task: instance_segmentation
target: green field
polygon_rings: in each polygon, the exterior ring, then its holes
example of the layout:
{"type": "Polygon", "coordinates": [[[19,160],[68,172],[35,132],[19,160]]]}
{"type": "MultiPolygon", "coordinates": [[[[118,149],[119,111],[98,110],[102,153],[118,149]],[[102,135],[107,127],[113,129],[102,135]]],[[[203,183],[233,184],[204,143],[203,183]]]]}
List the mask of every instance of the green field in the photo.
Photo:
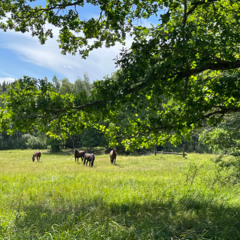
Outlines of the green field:
{"type": "Polygon", "coordinates": [[[218,157],[214,155],[198,154],[188,154],[186,158],[177,155],[117,156],[117,165],[110,165],[109,155],[97,155],[93,169],[79,164],[75,164],[72,152],[68,151],[56,155],[43,150],[41,162],[31,162],[33,150],[11,150],[0,152],[0,239],[117,239],[170,239],[240,239],[240,190],[236,170],[230,167],[223,170],[216,166],[214,162],[218,157]]]}

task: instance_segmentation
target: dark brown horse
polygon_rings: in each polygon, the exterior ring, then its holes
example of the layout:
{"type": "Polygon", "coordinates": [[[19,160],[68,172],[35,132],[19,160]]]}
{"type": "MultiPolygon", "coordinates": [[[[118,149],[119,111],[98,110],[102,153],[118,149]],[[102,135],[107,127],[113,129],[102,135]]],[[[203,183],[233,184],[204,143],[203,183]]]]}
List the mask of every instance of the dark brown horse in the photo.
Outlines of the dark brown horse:
{"type": "Polygon", "coordinates": [[[93,167],[94,162],[95,158],[95,155],[92,153],[86,153],[84,156],[84,166],[86,162],[86,167],[89,162],[89,167],[93,167]]]}
{"type": "Polygon", "coordinates": [[[111,164],[116,164],[116,161],[117,153],[115,148],[111,150],[110,155],[110,160],[111,164]]]}
{"type": "Polygon", "coordinates": [[[75,162],[79,163],[79,158],[81,157],[82,162],[84,159],[85,151],[79,151],[76,149],[74,149],[75,163],[77,163],[75,162]]]}
{"type": "Polygon", "coordinates": [[[35,160],[36,157],[38,162],[39,161],[40,161],[41,156],[41,152],[40,151],[36,151],[33,155],[32,159],[33,163],[35,160]]]}

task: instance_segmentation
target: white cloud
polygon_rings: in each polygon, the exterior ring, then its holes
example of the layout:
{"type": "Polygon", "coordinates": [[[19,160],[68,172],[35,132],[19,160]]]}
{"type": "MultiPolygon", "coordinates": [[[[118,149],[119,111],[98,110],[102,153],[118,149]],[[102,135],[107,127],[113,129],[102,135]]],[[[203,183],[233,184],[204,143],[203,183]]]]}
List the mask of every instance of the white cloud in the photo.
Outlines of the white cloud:
{"type": "Polygon", "coordinates": [[[67,69],[73,69],[72,66],[68,65],[65,65],[64,68],[67,69]]]}
{"type": "MultiPolygon", "coordinates": [[[[6,34],[11,34],[10,40],[4,44],[6,48],[15,52],[21,57],[21,61],[33,64],[50,70],[56,74],[60,74],[64,77],[68,78],[69,80],[73,81],[87,73],[91,81],[97,80],[102,78],[107,75],[111,75],[116,70],[114,60],[122,47],[122,45],[118,44],[116,46],[109,48],[103,48],[92,51],[87,59],[83,59],[78,55],[73,56],[69,54],[65,55],[62,55],[57,42],[55,38],[48,40],[45,45],[41,45],[38,40],[39,39],[34,38],[29,34],[24,34],[13,32],[3,33],[6,34]]],[[[53,30],[56,32],[56,29],[53,30]]]]}
{"type": "MultiPolygon", "coordinates": [[[[33,38],[29,32],[24,34],[12,31],[9,31],[5,33],[0,33],[2,37],[0,40],[1,47],[10,50],[16,54],[16,58],[20,59],[24,63],[30,63],[29,65],[25,64],[21,70],[22,65],[19,63],[18,69],[14,69],[15,71],[8,70],[4,73],[0,71],[0,74],[5,77],[14,78],[12,77],[21,78],[23,74],[34,77],[34,75],[45,77],[47,71],[53,75],[61,75],[61,77],[65,77],[72,81],[73,81],[87,73],[91,81],[102,79],[105,75],[110,75],[117,70],[114,61],[122,48],[122,44],[116,44],[116,46],[109,48],[103,48],[92,51],[87,59],[82,59],[80,55],[73,56],[69,54],[65,55],[62,55],[57,42],[56,38],[59,32],[58,28],[51,26],[45,26],[51,28],[55,37],[47,41],[45,45],[41,45],[36,37],[33,38]]],[[[83,8],[78,9],[80,16],[84,18],[89,18],[94,16],[99,17],[99,8],[91,5],[92,4],[87,5],[83,8]]],[[[143,25],[149,27],[152,22],[156,21],[157,17],[156,16],[148,20],[142,20],[135,23],[137,25],[143,25]]],[[[127,42],[126,47],[129,47],[132,41],[131,37],[127,37],[127,42]]],[[[6,59],[2,58],[2,62],[6,59]]]]}
{"type": "Polygon", "coordinates": [[[17,79],[13,78],[9,78],[7,77],[5,78],[0,78],[0,84],[4,83],[3,82],[7,83],[11,83],[15,81],[17,79]]]}

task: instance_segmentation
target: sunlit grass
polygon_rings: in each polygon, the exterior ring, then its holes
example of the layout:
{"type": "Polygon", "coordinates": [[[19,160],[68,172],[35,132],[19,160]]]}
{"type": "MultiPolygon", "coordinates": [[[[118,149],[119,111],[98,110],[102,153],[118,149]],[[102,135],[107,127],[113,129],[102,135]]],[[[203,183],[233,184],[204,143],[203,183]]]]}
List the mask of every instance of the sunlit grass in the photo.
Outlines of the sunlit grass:
{"type": "Polygon", "coordinates": [[[213,161],[218,156],[201,154],[188,154],[187,158],[177,155],[117,156],[117,165],[111,165],[109,155],[97,155],[93,168],[83,166],[82,162],[75,164],[72,150],[59,154],[51,154],[43,150],[40,162],[32,162],[32,150],[0,151],[0,238],[5,239],[155,239],[240,239],[240,210],[239,185],[220,184],[217,179],[218,176],[213,161]]]}

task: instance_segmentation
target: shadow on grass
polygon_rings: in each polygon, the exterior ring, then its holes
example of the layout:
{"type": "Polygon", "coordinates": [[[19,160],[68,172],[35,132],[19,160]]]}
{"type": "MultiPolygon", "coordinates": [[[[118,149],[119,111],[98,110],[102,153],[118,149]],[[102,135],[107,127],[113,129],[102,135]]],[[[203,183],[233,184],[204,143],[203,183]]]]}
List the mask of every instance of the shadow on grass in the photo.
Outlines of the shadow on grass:
{"type": "Polygon", "coordinates": [[[179,239],[225,239],[238,240],[240,237],[240,209],[214,205],[209,202],[198,201],[190,198],[183,199],[177,203],[172,200],[165,202],[147,202],[143,204],[132,203],[116,204],[118,203],[108,205],[99,197],[90,202],[84,201],[74,204],[69,204],[63,201],[53,205],[52,208],[50,203],[32,205],[23,207],[23,214],[17,215],[12,228],[5,232],[6,236],[11,236],[11,239],[112,239],[170,239],[174,240],[179,239]]]}

